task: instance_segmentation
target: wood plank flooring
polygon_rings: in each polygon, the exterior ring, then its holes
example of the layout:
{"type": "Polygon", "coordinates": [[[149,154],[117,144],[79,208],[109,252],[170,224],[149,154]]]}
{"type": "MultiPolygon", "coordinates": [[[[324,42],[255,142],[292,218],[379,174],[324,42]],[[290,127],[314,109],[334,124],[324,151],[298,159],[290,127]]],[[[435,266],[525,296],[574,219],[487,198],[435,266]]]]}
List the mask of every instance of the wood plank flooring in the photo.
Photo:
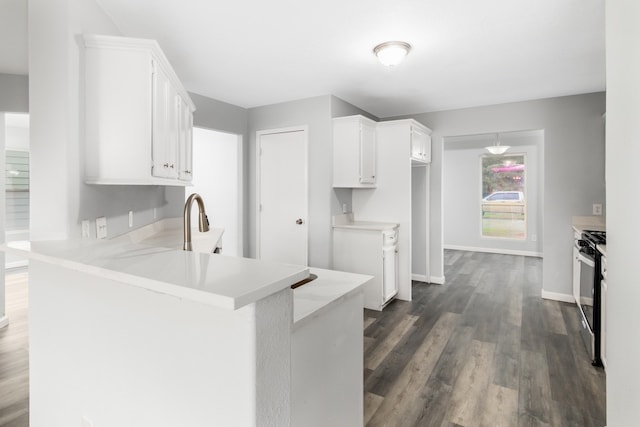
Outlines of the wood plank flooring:
{"type": "Polygon", "coordinates": [[[373,426],[605,426],[605,375],[603,370],[592,366],[578,333],[578,317],[575,305],[541,299],[542,260],[536,258],[446,250],[445,255],[446,286],[414,282],[412,302],[395,301],[382,312],[365,310],[365,425],[373,426]]]}
{"type": "Polygon", "coordinates": [[[10,324],[5,328],[0,329],[0,426],[7,427],[29,427],[29,383],[28,360],[28,326],[27,322],[28,292],[28,275],[25,271],[5,275],[6,308],[10,324]]]}
{"type": "MultiPolygon", "coordinates": [[[[373,426],[605,426],[605,376],[603,370],[592,367],[578,333],[578,319],[574,305],[540,299],[542,261],[535,258],[455,251],[445,251],[446,285],[413,284],[413,302],[395,301],[382,312],[365,310],[365,382],[364,387],[365,425],[373,426]]],[[[28,383],[27,272],[6,276],[7,309],[11,324],[0,331],[0,426],[28,427],[28,383]]]]}

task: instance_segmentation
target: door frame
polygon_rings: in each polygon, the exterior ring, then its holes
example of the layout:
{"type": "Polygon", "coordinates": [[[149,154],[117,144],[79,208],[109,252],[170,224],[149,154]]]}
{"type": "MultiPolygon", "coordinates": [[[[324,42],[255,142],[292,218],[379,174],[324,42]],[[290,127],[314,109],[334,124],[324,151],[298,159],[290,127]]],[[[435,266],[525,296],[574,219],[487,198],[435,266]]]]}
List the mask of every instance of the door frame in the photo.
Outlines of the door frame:
{"type": "Polygon", "coordinates": [[[255,155],[256,165],[256,202],[255,206],[256,218],[256,234],[255,245],[256,259],[261,259],[261,203],[262,199],[261,190],[261,142],[263,136],[268,135],[295,132],[302,132],[304,137],[303,145],[304,161],[304,183],[305,193],[304,210],[303,215],[307,223],[306,232],[306,253],[305,257],[307,266],[309,261],[309,167],[308,169],[309,161],[308,150],[309,140],[308,125],[295,126],[280,128],[262,130],[256,131],[256,151],[255,155]]]}

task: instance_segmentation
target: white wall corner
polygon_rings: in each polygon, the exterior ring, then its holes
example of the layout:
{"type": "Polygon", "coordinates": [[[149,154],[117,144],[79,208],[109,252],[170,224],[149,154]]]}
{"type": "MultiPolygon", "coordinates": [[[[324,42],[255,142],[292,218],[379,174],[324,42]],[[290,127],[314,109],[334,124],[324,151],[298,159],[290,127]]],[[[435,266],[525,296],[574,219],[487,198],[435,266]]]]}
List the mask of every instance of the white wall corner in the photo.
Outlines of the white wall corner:
{"type": "Polygon", "coordinates": [[[557,301],[569,303],[575,303],[575,299],[574,299],[573,295],[546,291],[543,288],[541,292],[541,297],[544,299],[557,301]]]}
{"type": "Polygon", "coordinates": [[[444,285],[445,283],[445,276],[431,276],[430,279],[430,283],[435,284],[444,285]]]}
{"type": "Polygon", "coordinates": [[[0,329],[1,329],[8,326],[9,324],[9,320],[8,316],[4,315],[5,316],[0,317],[0,329]]]}

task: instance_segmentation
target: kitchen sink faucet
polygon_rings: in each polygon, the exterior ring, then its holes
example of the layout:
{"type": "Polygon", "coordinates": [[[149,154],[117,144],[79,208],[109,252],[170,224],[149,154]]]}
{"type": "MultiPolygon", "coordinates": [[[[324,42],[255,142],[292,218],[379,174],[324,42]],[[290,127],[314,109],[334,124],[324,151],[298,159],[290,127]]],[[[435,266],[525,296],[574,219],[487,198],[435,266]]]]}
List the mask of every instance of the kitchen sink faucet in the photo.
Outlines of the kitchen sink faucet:
{"type": "Polygon", "coordinates": [[[183,223],[184,227],[184,237],[183,250],[188,251],[192,251],[191,234],[191,208],[194,200],[198,203],[199,215],[199,232],[205,232],[209,231],[209,222],[205,210],[204,202],[199,194],[193,192],[185,202],[183,223]]]}

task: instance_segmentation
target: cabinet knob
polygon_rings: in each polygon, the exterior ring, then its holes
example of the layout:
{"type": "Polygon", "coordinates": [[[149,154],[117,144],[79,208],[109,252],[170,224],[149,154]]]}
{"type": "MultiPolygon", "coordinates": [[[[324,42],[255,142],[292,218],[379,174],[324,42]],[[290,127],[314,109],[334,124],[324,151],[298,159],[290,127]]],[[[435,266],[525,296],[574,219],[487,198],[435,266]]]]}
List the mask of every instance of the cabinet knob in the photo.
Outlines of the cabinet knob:
{"type": "Polygon", "coordinates": [[[296,224],[299,225],[303,224],[303,220],[299,218],[299,219],[296,220],[296,224]]]}
{"type": "Polygon", "coordinates": [[[174,168],[174,164],[171,164],[170,167],[172,170],[174,168]]]}
{"type": "Polygon", "coordinates": [[[168,165],[170,164],[167,163],[163,164],[164,169],[165,168],[168,168],[170,166],[168,165]]]}

